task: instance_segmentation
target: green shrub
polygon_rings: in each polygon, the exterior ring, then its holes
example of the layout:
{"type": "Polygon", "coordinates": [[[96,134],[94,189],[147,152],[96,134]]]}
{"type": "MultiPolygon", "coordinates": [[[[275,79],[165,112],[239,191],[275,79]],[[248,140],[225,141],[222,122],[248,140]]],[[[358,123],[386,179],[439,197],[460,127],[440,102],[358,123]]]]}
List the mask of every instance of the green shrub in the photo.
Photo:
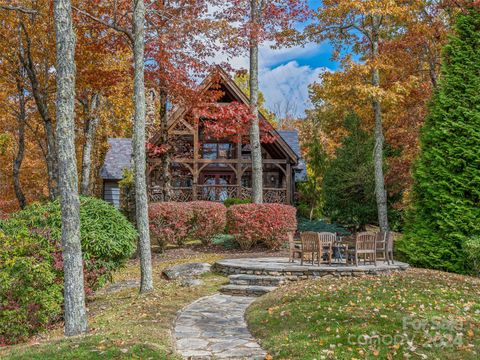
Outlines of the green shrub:
{"type": "Polygon", "coordinates": [[[18,342],[42,330],[53,321],[59,318],[61,314],[62,294],[63,284],[59,272],[55,267],[56,261],[55,256],[60,249],[55,249],[53,245],[47,242],[39,242],[36,236],[31,237],[22,235],[8,236],[0,231],[0,346],[18,342]]]}
{"type": "Polygon", "coordinates": [[[218,234],[212,238],[212,244],[217,245],[223,246],[225,249],[230,250],[241,248],[239,244],[236,240],[235,236],[230,234],[218,234]]]}
{"type": "MultiPolygon", "coordinates": [[[[109,204],[99,199],[88,197],[81,197],[80,217],[81,221],[81,236],[83,257],[87,268],[90,272],[89,285],[94,288],[100,286],[111,277],[112,272],[122,266],[134,251],[137,234],[135,229],[130,223],[119,211],[109,204]]],[[[47,243],[50,238],[57,242],[61,241],[61,214],[60,205],[58,201],[43,203],[34,203],[23,210],[14,214],[7,220],[0,222],[0,229],[9,235],[21,234],[30,237],[32,233],[40,234],[39,241],[47,243]]]]}
{"type": "Polygon", "coordinates": [[[322,220],[310,220],[304,217],[298,217],[298,231],[303,232],[307,231],[320,232],[329,232],[342,234],[346,235],[350,233],[343,227],[336,224],[329,224],[322,220]]]}
{"type": "Polygon", "coordinates": [[[474,237],[465,241],[464,245],[464,249],[465,255],[468,261],[469,266],[475,274],[480,275],[480,237],[474,237]]]}
{"type": "Polygon", "coordinates": [[[224,201],[224,204],[227,208],[233,205],[246,204],[251,203],[251,200],[249,199],[231,198],[229,198],[224,201]]]}

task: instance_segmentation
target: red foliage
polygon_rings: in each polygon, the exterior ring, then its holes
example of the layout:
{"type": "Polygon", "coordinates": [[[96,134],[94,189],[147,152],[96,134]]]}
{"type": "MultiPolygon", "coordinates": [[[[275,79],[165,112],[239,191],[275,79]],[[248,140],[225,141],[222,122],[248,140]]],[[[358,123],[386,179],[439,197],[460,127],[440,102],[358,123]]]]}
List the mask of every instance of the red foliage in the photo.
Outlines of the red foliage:
{"type": "Polygon", "coordinates": [[[222,204],[211,202],[200,201],[196,202],[168,202],[151,204],[149,208],[150,230],[152,235],[159,243],[160,247],[164,247],[167,244],[182,244],[189,238],[200,239],[203,243],[207,243],[213,235],[220,233],[224,230],[226,222],[226,209],[222,204]]]}
{"type": "Polygon", "coordinates": [[[242,249],[248,249],[257,244],[261,243],[272,249],[279,249],[287,240],[287,233],[296,230],[297,221],[296,220],[296,209],[292,206],[277,204],[242,204],[240,205],[234,205],[229,208],[227,214],[227,224],[230,234],[235,236],[242,249]]]}
{"type": "Polygon", "coordinates": [[[170,146],[166,144],[156,145],[149,142],[146,143],[146,148],[147,156],[150,157],[160,157],[164,154],[169,150],[170,146]]]}
{"type": "Polygon", "coordinates": [[[199,239],[206,245],[214,235],[222,233],[225,229],[226,223],[226,208],[223,204],[219,203],[204,201],[197,201],[188,203],[193,213],[193,228],[192,237],[199,239]]]}
{"type": "MultiPolygon", "coordinates": [[[[248,105],[233,101],[225,105],[220,105],[216,103],[212,103],[195,107],[196,116],[204,119],[203,124],[206,136],[215,139],[227,139],[231,141],[236,142],[240,139],[248,142],[248,138],[250,126],[253,117],[248,105]]],[[[277,138],[271,132],[274,128],[266,121],[260,121],[261,142],[266,143],[273,143],[277,138]]]]}

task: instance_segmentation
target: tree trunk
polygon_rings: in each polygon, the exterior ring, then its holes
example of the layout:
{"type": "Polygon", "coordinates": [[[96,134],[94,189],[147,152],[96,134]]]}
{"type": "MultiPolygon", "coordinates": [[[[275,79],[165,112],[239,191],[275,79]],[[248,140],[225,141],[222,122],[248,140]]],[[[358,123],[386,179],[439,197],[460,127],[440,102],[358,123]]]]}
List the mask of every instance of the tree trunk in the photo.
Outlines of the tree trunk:
{"type": "Polygon", "coordinates": [[[95,93],[92,97],[91,100],[84,103],[86,118],[84,130],[85,138],[85,142],[83,146],[82,160],[81,179],[80,193],[86,196],[90,194],[90,178],[92,163],[91,155],[97,127],[98,123],[98,113],[97,111],[99,103],[99,94],[95,93]]]}
{"type": "Polygon", "coordinates": [[[137,228],[139,232],[139,248],[141,272],[141,279],[140,292],[143,293],[153,290],[150,238],[148,216],[148,208],[146,182],[146,154],[145,145],[146,141],[145,128],[146,105],[144,77],[144,40],[145,32],[144,28],[145,16],[145,6],[143,0],[134,0],[134,12],[133,16],[134,38],[134,101],[135,105],[133,150],[134,162],[135,184],[136,208],[137,228]]]}
{"type": "Polygon", "coordinates": [[[57,125],[57,140],[59,175],[59,185],[61,202],[62,224],[62,235],[64,282],[65,336],[71,336],[80,334],[87,331],[82,254],[80,236],[80,211],[74,137],[75,65],[74,59],[75,47],[75,38],[71,15],[71,5],[70,0],[54,0],[54,13],[56,40],[56,48],[57,96],[56,103],[57,125]]]}
{"type": "MultiPolygon", "coordinates": [[[[162,192],[161,201],[169,201],[170,197],[170,193],[171,181],[170,172],[171,150],[169,149],[162,155],[161,162],[161,176],[162,192]]],[[[162,88],[160,91],[160,128],[161,134],[160,143],[168,147],[168,121],[167,104],[168,96],[166,91],[162,88]]]]}
{"type": "Polygon", "coordinates": [[[31,51],[31,40],[27,31],[23,23],[20,23],[23,34],[26,40],[26,48],[20,55],[20,60],[27,74],[31,85],[31,89],[39,114],[42,119],[46,140],[46,149],[45,158],[47,166],[48,181],[49,195],[50,199],[56,198],[58,194],[58,177],[57,154],[55,142],[55,133],[53,125],[53,121],[50,115],[48,107],[48,94],[41,88],[33,61],[31,51]]]}
{"type": "MultiPolygon", "coordinates": [[[[374,152],[375,187],[379,226],[381,231],[389,231],[387,204],[387,193],[385,187],[385,183],[383,169],[383,144],[384,140],[382,126],[381,103],[377,98],[373,98],[372,103],[375,121],[375,128],[374,135],[375,139],[374,152]]],[[[379,46],[378,31],[374,29],[372,37],[372,58],[376,59],[379,51],[378,46],[379,46]]],[[[380,87],[380,76],[378,67],[372,70],[372,84],[376,87],[380,87]]],[[[379,20],[374,17],[374,26],[379,20]]]]}
{"type": "Polygon", "coordinates": [[[250,108],[253,118],[251,122],[250,133],[251,158],[252,162],[252,202],[259,204],[263,202],[263,171],[259,124],[258,107],[258,93],[259,89],[258,80],[258,41],[255,29],[259,23],[259,5],[258,0],[250,0],[252,33],[250,36],[250,108]]]}
{"type": "Polygon", "coordinates": [[[23,83],[20,79],[22,75],[22,69],[20,69],[19,77],[17,80],[17,88],[19,99],[18,105],[19,107],[17,116],[19,128],[18,129],[18,148],[16,156],[13,163],[13,170],[14,190],[21,209],[25,208],[27,202],[21,186],[20,177],[20,171],[22,163],[24,158],[25,148],[25,136],[26,120],[25,93],[25,89],[23,83]]]}

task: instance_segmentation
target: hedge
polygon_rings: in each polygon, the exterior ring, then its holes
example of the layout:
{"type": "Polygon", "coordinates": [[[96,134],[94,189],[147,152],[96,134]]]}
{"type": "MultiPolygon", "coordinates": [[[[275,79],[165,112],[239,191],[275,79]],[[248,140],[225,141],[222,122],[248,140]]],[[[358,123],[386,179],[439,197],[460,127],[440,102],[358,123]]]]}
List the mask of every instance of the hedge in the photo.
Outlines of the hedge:
{"type": "Polygon", "coordinates": [[[154,203],[149,206],[149,217],[151,234],[153,239],[157,241],[162,250],[167,244],[174,244],[181,245],[188,239],[200,239],[204,244],[208,244],[214,236],[223,232],[226,224],[226,209],[224,205],[215,202],[201,201],[195,201],[193,202],[172,202],[154,203]]]}
{"type": "Polygon", "coordinates": [[[296,231],[297,224],[296,215],[296,209],[292,206],[277,204],[243,204],[241,205],[234,205],[229,208],[227,214],[227,225],[230,234],[234,235],[242,249],[248,249],[258,244],[262,244],[271,249],[279,249],[287,240],[287,232],[296,231]]]}

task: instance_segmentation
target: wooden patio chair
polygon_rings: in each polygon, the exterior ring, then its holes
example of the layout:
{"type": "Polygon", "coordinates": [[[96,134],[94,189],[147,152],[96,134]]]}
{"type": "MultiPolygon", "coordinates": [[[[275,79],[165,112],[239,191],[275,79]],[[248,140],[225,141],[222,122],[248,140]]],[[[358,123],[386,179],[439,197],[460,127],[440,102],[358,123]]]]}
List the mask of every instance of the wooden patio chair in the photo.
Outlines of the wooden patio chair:
{"type": "Polygon", "coordinates": [[[314,232],[301,232],[302,253],[301,260],[301,265],[303,265],[305,259],[306,260],[306,256],[310,256],[312,265],[314,265],[315,257],[319,258],[320,254],[319,253],[319,242],[318,233],[314,232]]]}
{"type": "Polygon", "coordinates": [[[303,255],[303,249],[297,248],[294,239],[294,233],[292,232],[290,232],[286,235],[288,236],[289,252],[289,262],[294,262],[295,259],[295,255],[298,254],[300,259],[301,259],[303,255]]]}
{"type": "Polygon", "coordinates": [[[376,267],[376,252],[377,254],[376,245],[376,241],[377,235],[369,232],[361,232],[356,235],[355,242],[353,247],[348,248],[347,253],[347,258],[352,258],[357,267],[362,257],[365,265],[367,261],[375,263],[374,264],[376,267]]]}
{"type": "Polygon", "coordinates": [[[332,264],[333,248],[334,244],[337,238],[336,234],[328,232],[320,232],[319,234],[318,232],[319,244],[319,254],[318,263],[320,266],[320,263],[323,259],[324,254],[327,254],[328,260],[328,264],[332,264]]]}
{"type": "Polygon", "coordinates": [[[377,233],[376,248],[376,256],[377,260],[382,260],[389,265],[391,260],[393,265],[393,243],[394,237],[392,232],[388,231],[386,232],[381,232],[377,233]]]}

